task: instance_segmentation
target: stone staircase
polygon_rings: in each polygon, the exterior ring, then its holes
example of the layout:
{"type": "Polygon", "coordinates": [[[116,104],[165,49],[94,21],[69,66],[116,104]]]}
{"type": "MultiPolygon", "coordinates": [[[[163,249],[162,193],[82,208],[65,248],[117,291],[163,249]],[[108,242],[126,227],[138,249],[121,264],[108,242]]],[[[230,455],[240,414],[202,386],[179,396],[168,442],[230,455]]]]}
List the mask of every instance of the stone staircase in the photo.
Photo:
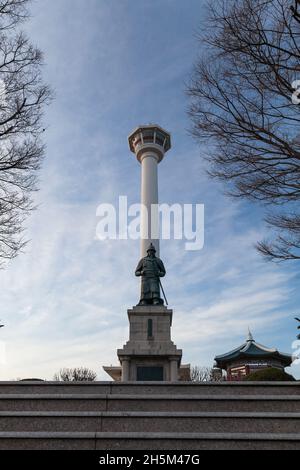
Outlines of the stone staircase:
{"type": "Polygon", "coordinates": [[[300,383],[295,382],[259,383],[234,382],[197,384],[186,382],[171,383],[161,382],[118,383],[114,382],[74,383],[42,382],[0,382],[0,449],[69,449],[130,450],[134,449],[153,450],[248,449],[300,449],[300,383]]]}

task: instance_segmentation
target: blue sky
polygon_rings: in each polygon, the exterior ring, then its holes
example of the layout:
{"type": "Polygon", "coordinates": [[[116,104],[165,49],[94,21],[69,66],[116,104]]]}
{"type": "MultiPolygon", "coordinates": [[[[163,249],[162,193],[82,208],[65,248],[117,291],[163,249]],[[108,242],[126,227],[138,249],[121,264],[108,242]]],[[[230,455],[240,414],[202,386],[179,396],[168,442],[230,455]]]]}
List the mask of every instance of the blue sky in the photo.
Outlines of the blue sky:
{"type": "MultiPolygon", "coordinates": [[[[202,251],[186,252],[182,241],[162,241],[161,256],[168,270],[164,283],[170,305],[174,309],[173,340],[184,352],[183,362],[211,366],[214,356],[228,351],[243,342],[249,325],[257,342],[289,352],[296,335],[294,316],[299,306],[299,276],[293,264],[277,265],[264,262],[252,247],[254,243],[268,235],[260,208],[241,201],[233,201],[222,195],[222,186],[206,177],[202,150],[188,134],[189,122],[186,112],[188,104],[184,91],[191,69],[199,51],[195,36],[205,23],[204,1],[196,0],[182,2],[175,0],[35,0],[31,9],[32,17],[26,28],[32,39],[44,52],[46,64],[44,70],[45,79],[55,90],[55,99],[45,115],[47,154],[40,176],[40,190],[35,196],[38,208],[27,221],[27,234],[30,240],[25,252],[0,273],[0,317],[7,326],[0,333],[6,352],[6,363],[0,365],[0,380],[30,377],[51,378],[61,367],[88,366],[97,371],[101,380],[108,379],[101,365],[117,364],[116,350],[126,342],[128,337],[127,309],[138,302],[139,282],[133,275],[139,256],[139,241],[99,241],[95,239],[97,205],[117,202],[119,195],[127,195],[130,202],[139,202],[140,186],[140,168],[127,146],[127,135],[140,123],[156,122],[171,132],[173,147],[159,167],[160,202],[205,203],[205,245],[202,251]]],[[[293,366],[292,372],[300,378],[300,366],[293,366]]]]}

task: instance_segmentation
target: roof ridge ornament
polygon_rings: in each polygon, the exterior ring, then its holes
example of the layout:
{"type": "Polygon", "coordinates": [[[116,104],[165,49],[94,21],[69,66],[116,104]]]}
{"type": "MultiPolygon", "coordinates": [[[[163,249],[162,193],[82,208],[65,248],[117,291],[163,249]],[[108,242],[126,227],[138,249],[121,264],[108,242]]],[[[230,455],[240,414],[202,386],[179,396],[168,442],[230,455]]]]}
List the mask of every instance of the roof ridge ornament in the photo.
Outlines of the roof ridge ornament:
{"type": "Polygon", "coordinates": [[[248,327],[248,336],[246,341],[249,342],[254,342],[254,339],[252,334],[250,330],[250,327],[248,327]]]}

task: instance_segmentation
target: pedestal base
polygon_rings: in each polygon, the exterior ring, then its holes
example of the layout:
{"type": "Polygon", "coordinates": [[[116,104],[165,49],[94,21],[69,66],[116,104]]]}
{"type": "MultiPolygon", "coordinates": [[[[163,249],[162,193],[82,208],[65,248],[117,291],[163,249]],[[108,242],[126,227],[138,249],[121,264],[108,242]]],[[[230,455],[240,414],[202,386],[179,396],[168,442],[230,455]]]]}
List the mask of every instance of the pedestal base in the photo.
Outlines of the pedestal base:
{"type": "Polygon", "coordinates": [[[125,344],[123,348],[117,351],[118,357],[121,364],[121,381],[175,381],[179,380],[179,371],[182,355],[182,350],[177,349],[171,339],[172,311],[164,306],[159,305],[157,306],[137,306],[132,309],[128,310],[129,325],[130,329],[129,334],[129,341],[125,344]]]}

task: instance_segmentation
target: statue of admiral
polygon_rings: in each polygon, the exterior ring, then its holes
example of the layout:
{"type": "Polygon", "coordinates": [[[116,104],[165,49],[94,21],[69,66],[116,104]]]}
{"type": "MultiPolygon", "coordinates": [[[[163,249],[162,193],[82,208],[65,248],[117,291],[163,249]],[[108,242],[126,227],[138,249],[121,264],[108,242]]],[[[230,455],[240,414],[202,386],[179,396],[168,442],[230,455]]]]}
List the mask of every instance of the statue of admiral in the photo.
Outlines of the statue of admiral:
{"type": "Polygon", "coordinates": [[[163,263],[155,254],[156,250],[152,243],[151,243],[147,251],[147,256],[141,259],[136,269],[135,274],[137,276],[141,276],[141,296],[140,301],[138,305],[160,305],[164,303],[160,296],[160,277],[165,277],[166,271],[163,263]]]}

